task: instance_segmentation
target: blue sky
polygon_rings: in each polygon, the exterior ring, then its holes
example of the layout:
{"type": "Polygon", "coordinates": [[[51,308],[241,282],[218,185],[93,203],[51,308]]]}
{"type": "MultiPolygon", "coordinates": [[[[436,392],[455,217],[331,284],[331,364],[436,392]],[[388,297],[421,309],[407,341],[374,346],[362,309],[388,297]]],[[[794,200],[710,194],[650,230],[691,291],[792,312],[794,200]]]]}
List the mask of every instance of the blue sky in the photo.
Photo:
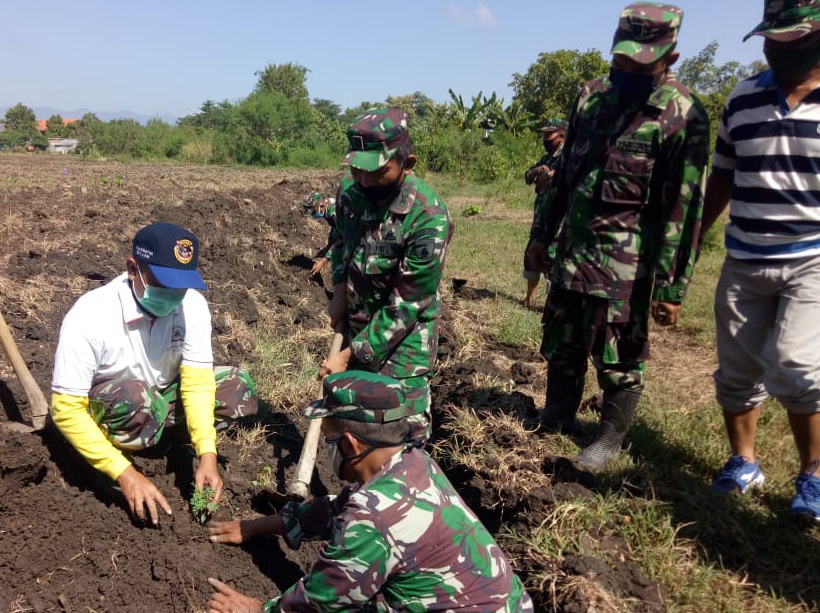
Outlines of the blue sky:
{"type": "MultiPolygon", "coordinates": [[[[113,0],[8,0],[3,9],[4,32],[0,42],[0,105],[50,106],[64,111],[86,107],[97,112],[129,110],[139,113],[180,116],[196,112],[207,99],[236,101],[249,93],[258,79],[254,74],[269,64],[296,63],[308,68],[307,85],[311,98],[331,99],[343,108],[419,91],[439,102],[449,101],[449,87],[468,101],[474,94],[495,92],[508,103],[513,96],[509,84],[514,73],[525,73],[540,53],[563,49],[600,49],[606,57],[623,3],[613,0],[550,0],[416,1],[392,2],[309,0],[143,0],[136,2],[113,0]]],[[[712,40],[719,40],[718,64],[733,60],[746,64],[763,57],[760,36],[743,43],[741,38],[761,20],[762,0],[678,0],[685,14],[678,48],[684,58],[695,54],[712,40]]]]}

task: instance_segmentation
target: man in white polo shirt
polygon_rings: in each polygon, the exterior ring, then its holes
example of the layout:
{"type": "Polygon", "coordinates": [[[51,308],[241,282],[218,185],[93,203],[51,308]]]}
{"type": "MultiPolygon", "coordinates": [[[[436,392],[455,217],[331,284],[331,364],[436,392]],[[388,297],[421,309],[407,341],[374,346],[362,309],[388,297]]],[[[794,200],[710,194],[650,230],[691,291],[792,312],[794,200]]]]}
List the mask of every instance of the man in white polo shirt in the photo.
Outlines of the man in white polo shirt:
{"type": "Polygon", "coordinates": [[[762,485],[764,477],[755,452],[755,436],[762,403],[770,394],[786,408],[801,463],[790,514],[820,520],[820,281],[820,2],[816,0],[766,0],[763,22],[749,34],[765,37],[763,48],[770,69],[739,84],[728,99],[716,143],[712,174],[708,181],[703,218],[704,234],[729,203],[730,219],[725,231],[727,254],[716,293],[718,369],[715,373],[717,400],[723,410],[732,455],[712,485],[719,492],[741,491],[762,485]]]}
{"type": "Polygon", "coordinates": [[[52,419],[66,438],[94,468],[116,481],[132,513],[144,522],[146,509],[153,524],[158,524],[158,507],[171,515],[170,505],[155,485],[135,468],[125,453],[155,447],[169,428],[184,423],[199,461],[194,478],[196,489],[212,488],[218,501],[223,485],[217,466],[215,419],[228,420],[257,413],[256,387],[247,373],[237,368],[213,367],[211,343],[211,318],[205,298],[197,290],[207,289],[198,269],[199,241],[191,232],[169,223],[155,223],[141,229],[133,240],[133,255],[126,260],[127,271],[109,283],[80,297],[64,318],[55,359],[52,386],[52,419]]]}

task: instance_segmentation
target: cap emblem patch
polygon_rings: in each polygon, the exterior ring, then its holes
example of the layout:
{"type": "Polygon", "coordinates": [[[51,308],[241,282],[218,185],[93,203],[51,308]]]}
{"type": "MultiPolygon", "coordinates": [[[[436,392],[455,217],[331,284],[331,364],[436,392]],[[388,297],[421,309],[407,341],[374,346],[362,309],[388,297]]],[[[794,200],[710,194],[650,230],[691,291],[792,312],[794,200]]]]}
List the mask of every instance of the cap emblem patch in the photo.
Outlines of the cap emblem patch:
{"type": "Polygon", "coordinates": [[[174,246],[174,256],[181,264],[186,265],[192,261],[194,254],[194,247],[192,242],[188,239],[179,239],[174,246]]]}

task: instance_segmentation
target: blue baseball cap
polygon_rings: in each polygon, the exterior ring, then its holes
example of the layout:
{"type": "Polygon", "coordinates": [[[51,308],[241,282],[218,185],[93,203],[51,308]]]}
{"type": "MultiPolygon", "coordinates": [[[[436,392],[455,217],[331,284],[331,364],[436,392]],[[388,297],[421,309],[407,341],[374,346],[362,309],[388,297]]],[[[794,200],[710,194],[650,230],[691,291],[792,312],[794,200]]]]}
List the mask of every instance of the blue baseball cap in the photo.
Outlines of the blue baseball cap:
{"type": "Polygon", "coordinates": [[[197,269],[199,253],[199,242],[196,236],[184,228],[166,222],[158,222],[145,227],[138,231],[133,240],[133,256],[136,260],[147,263],[156,280],[164,287],[174,289],[195,289],[206,290],[207,286],[197,269]]]}

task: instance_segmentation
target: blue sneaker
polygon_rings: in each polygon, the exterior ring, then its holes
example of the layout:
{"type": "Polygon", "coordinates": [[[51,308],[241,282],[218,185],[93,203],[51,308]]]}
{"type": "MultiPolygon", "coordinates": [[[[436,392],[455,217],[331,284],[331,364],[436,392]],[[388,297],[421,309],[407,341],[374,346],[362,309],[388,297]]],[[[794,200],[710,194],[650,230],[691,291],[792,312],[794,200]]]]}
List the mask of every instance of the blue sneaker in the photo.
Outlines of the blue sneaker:
{"type": "Polygon", "coordinates": [[[797,477],[796,484],[796,495],[792,501],[790,509],[790,514],[795,517],[803,517],[815,520],[820,521],[820,478],[808,473],[802,473],[797,477]]]}
{"type": "Polygon", "coordinates": [[[762,486],[765,479],[758,462],[753,463],[747,460],[744,456],[738,455],[732,455],[724,466],[718,476],[713,482],[711,489],[716,492],[727,493],[738,491],[742,494],[745,494],[749,488],[762,486]]]}

